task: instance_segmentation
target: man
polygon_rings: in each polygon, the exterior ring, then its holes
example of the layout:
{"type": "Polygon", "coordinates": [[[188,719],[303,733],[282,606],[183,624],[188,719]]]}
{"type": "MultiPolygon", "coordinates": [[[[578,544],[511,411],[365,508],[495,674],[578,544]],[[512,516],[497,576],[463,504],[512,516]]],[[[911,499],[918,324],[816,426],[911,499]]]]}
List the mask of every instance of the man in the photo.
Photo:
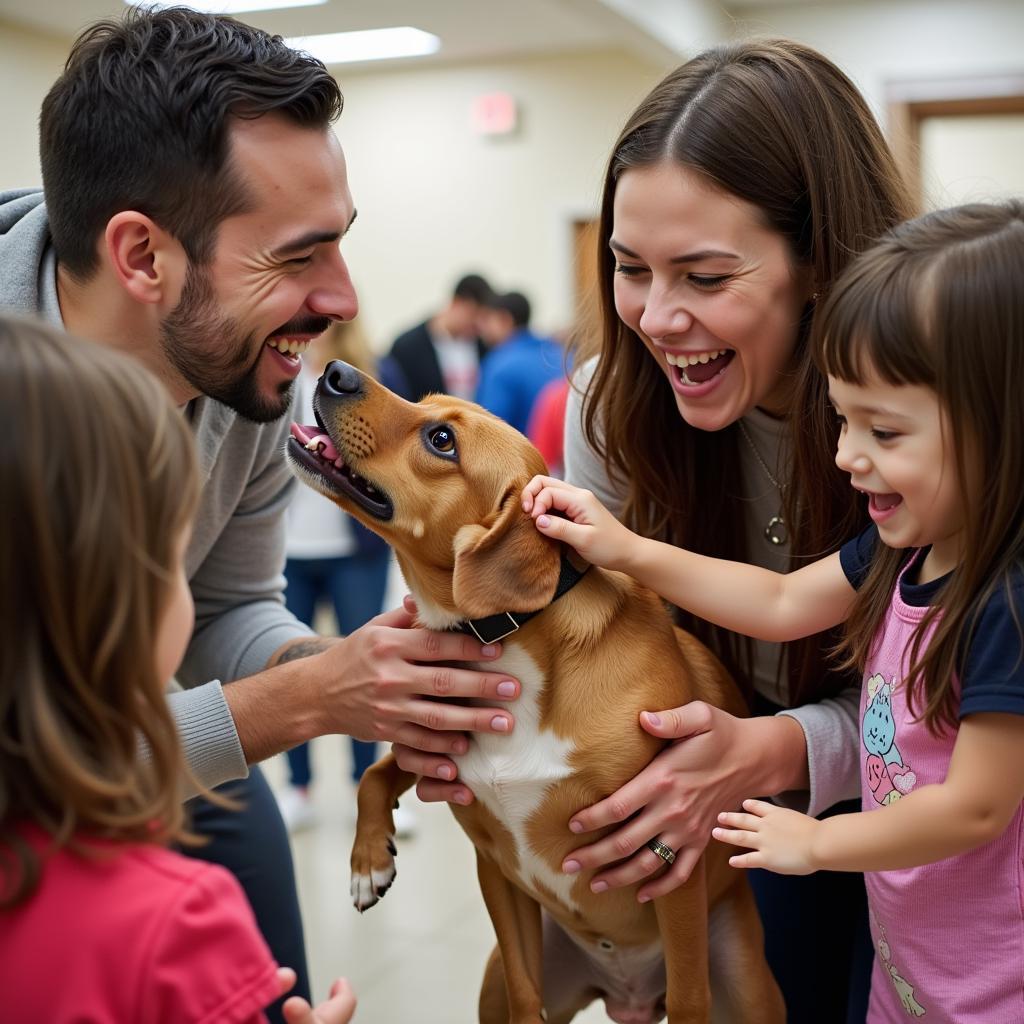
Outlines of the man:
{"type": "Polygon", "coordinates": [[[490,350],[481,367],[481,375],[476,397],[478,403],[525,434],[535,401],[546,384],[564,375],[565,356],[561,346],[552,340],[535,335],[529,328],[531,309],[529,301],[519,291],[489,296],[481,320],[481,332],[490,350]]]}
{"type": "Polygon", "coordinates": [[[222,862],[240,878],[277,961],[300,973],[295,993],[309,997],[300,919],[287,837],[261,772],[245,766],[326,732],[402,742],[427,753],[438,777],[454,778],[454,765],[444,755],[465,748],[464,730],[510,730],[509,711],[441,704],[425,698],[515,695],[507,677],[438,664],[492,658],[494,653],[461,634],[437,634],[413,627],[408,609],[384,614],[345,639],[319,639],[287,613],[282,602],[284,513],[292,484],[282,453],[294,380],[306,345],[334,321],[354,318],[358,303],[338,244],[356,219],[343,154],[329,126],[341,111],[341,92],[322,64],[266,34],[229,19],[178,8],[160,11],[129,10],[121,22],[98,23],[79,36],[63,73],[44,101],[40,122],[44,190],[0,194],[0,308],[32,314],[135,356],[161,378],[193,427],[205,485],[187,560],[197,623],[179,678],[187,689],[169,697],[193,774],[207,788],[233,778],[241,812],[197,801],[196,829],[212,840],[196,854],[222,862]]]}
{"type": "Polygon", "coordinates": [[[472,401],[476,393],[480,363],[487,350],[479,336],[479,320],[485,302],[492,293],[488,282],[478,274],[469,274],[460,279],[447,306],[430,319],[406,331],[394,341],[390,354],[402,371],[411,393],[411,401],[418,401],[428,393],[442,392],[472,401]]]}

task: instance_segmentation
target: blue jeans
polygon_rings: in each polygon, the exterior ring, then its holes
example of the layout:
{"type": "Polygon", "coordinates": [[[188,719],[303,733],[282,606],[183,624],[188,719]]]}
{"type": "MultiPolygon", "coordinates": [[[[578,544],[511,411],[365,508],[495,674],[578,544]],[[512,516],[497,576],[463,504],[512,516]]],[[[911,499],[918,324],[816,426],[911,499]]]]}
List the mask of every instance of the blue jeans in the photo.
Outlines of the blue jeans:
{"type": "MultiPolygon", "coordinates": [[[[874,954],[868,919],[866,891],[862,873],[824,871],[805,876],[787,876],[753,868],[747,872],[764,927],[766,957],[784,997],[788,1024],[864,1024],[866,1019],[874,954]]],[[[829,809],[822,817],[860,811],[860,802],[853,799],[829,809]]],[[[754,714],[773,714],[781,708],[756,695],[754,714]]]]}
{"type": "MultiPolygon", "coordinates": [[[[318,602],[331,601],[341,634],[346,635],[354,631],[381,612],[385,596],[390,553],[386,550],[361,551],[349,556],[317,559],[289,558],[284,566],[287,584],[285,595],[287,607],[300,621],[312,626],[318,602]]],[[[298,787],[307,787],[312,779],[308,744],[302,744],[288,751],[291,784],[298,787]]],[[[357,783],[365,770],[377,759],[376,743],[352,739],[352,777],[357,783]]]]}
{"type": "Polygon", "coordinates": [[[277,1000],[265,1011],[271,1024],[285,1024],[280,1005],[289,995],[299,995],[310,999],[310,986],[306,961],[302,925],[289,840],[273,795],[259,767],[252,765],[248,778],[226,783],[216,791],[239,802],[240,810],[227,810],[199,797],[187,803],[193,830],[208,840],[202,847],[183,847],[178,851],[191,857],[221,865],[229,870],[241,884],[252,909],[258,926],[278,964],[293,968],[297,975],[296,985],[286,996],[277,1000]]]}
{"type": "MultiPolygon", "coordinates": [[[[825,871],[806,876],[786,876],[759,869],[747,871],[765,930],[766,957],[785,998],[788,1024],[865,1024],[874,954],[869,928],[865,887],[862,874],[825,871]]],[[[860,810],[859,803],[849,807],[840,806],[846,811],[860,810]]]]}

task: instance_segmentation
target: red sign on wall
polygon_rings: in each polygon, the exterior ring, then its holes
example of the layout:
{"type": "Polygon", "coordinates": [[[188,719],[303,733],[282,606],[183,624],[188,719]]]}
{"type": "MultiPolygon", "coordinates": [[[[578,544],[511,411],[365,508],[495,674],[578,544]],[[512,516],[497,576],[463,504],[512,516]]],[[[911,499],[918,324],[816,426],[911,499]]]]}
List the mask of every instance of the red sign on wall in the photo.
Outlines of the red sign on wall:
{"type": "Polygon", "coordinates": [[[518,113],[516,101],[511,94],[504,92],[494,92],[476,97],[473,102],[471,115],[473,128],[476,133],[484,135],[502,135],[512,133],[516,129],[518,121],[518,113]]]}

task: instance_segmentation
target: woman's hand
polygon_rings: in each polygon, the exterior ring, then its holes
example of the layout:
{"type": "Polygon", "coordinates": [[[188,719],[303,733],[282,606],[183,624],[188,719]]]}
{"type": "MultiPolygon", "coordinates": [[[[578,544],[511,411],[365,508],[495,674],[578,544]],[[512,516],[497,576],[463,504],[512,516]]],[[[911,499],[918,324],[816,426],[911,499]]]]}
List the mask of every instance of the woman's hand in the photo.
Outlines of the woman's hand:
{"type": "Polygon", "coordinates": [[[640,725],[650,734],[675,741],[658,755],[642,772],[612,795],[573,816],[569,830],[580,834],[623,822],[627,823],[594,843],[571,852],[562,864],[563,871],[597,870],[590,887],[595,892],[631,885],[655,875],[659,876],[637,891],[641,903],[672,891],[687,880],[705,848],[721,810],[736,808],[749,792],[776,793],[787,787],[778,782],[796,776],[807,763],[802,727],[789,717],[741,719],[698,700],[670,711],[640,713],[640,725]],[[655,838],[676,852],[675,862],[660,874],[666,863],[645,845],[655,838]]]}
{"type": "Polygon", "coordinates": [[[730,857],[730,865],[739,868],[762,868],[778,873],[792,875],[806,875],[818,870],[813,854],[814,840],[822,823],[807,815],[755,799],[743,801],[744,812],[723,812],[719,816],[720,827],[716,827],[712,834],[717,840],[736,846],[747,848],[750,852],[730,857]]]}
{"type": "Polygon", "coordinates": [[[524,510],[532,516],[538,529],[545,535],[568,544],[584,559],[594,565],[611,569],[625,569],[640,539],[617,520],[592,493],[547,476],[535,476],[523,489],[522,502],[524,510]],[[564,513],[568,519],[546,515],[552,509],[564,513]]]}

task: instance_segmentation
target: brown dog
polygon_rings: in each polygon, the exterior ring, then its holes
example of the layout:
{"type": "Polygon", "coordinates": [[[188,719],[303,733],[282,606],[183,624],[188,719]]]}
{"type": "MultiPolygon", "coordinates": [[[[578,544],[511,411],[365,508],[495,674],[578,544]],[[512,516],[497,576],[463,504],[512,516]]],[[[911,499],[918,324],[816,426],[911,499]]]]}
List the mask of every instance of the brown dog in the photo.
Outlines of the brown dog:
{"type": "MultiPolygon", "coordinates": [[[[738,1024],[782,1024],[782,999],[765,962],[760,922],[744,874],[728,867],[726,848],[713,841],[686,884],[652,903],[638,904],[635,887],[591,894],[589,872],[567,877],[559,865],[580,840],[566,827],[572,813],[610,794],[640,771],[664,745],[637,725],[640,710],[672,707],[696,698],[742,714],[740,694],[715,658],[696,640],[673,627],[659,599],[624,575],[575,564],[536,529],[521,507],[521,489],[534,474],[546,472],[542,458],[520,433],[471,403],[440,395],[410,404],[344,363],[331,363],[318,385],[314,403],[318,427],[293,426],[289,455],[300,477],[391,543],[426,626],[448,630],[472,621],[488,640],[506,632],[499,661],[486,667],[514,675],[523,685],[510,736],[473,735],[468,753],[458,759],[460,777],[478,797],[472,806],[451,808],[476,848],[480,886],[498,938],[483,980],[479,1009],[482,1024],[563,1024],[599,996],[613,1020],[635,1024],[660,1020],[666,1011],[671,1024],[708,1021],[713,989],[716,1018],[738,1024]]],[[[416,781],[388,756],[366,773],[358,791],[359,819],[351,858],[353,899],[360,911],[377,902],[395,878],[392,810],[399,795],[416,781]]]]}

